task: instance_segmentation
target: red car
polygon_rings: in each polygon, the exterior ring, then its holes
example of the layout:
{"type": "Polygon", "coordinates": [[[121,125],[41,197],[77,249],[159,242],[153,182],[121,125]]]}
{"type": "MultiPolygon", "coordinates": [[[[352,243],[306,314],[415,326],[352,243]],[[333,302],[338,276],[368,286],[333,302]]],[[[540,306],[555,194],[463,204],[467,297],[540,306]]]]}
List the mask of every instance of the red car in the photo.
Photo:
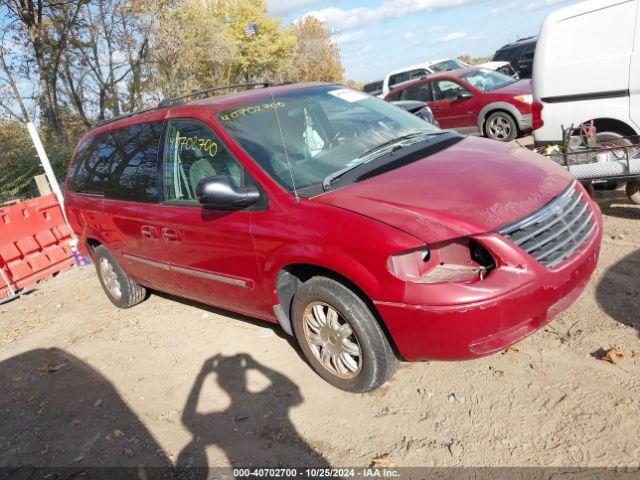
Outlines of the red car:
{"type": "Polygon", "coordinates": [[[571,305],[584,288],[596,266],[601,238],[600,211],[579,183],[558,165],[522,148],[443,131],[379,99],[334,84],[303,84],[263,88],[183,104],[177,103],[111,121],[86,134],[76,149],[66,185],[66,210],[84,253],[92,257],[105,293],[117,307],[129,308],[143,301],[150,290],[160,290],[279,324],[295,338],[312,367],[331,384],[348,391],[365,392],[380,386],[393,374],[399,360],[467,360],[499,351],[539,329],[571,305]]]}
{"type": "Polygon", "coordinates": [[[391,91],[384,99],[388,101],[416,100],[428,103],[442,129],[453,129],[461,133],[479,133],[491,139],[508,142],[514,139],[520,134],[530,131],[532,126],[532,88],[530,80],[516,80],[501,73],[480,68],[467,68],[432,75],[420,80],[405,83],[391,91]]]}

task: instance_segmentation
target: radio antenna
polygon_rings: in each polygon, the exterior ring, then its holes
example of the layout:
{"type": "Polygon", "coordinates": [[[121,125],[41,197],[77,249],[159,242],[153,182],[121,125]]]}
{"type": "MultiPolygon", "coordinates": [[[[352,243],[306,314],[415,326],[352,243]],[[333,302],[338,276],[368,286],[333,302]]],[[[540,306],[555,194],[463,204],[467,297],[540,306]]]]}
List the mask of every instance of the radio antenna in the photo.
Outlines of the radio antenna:
{"type": "Polygon", "coordinates": [[[276,103],[275,97],[272,90],[270,93],[272,98],[273,110],[275,113],[276,118],[281,139],[284,151],[285,158],[290,175],[296,204],[299,202],[299,196],[296,187],[291,163],[289,158],[281,124],[276,103]]]}

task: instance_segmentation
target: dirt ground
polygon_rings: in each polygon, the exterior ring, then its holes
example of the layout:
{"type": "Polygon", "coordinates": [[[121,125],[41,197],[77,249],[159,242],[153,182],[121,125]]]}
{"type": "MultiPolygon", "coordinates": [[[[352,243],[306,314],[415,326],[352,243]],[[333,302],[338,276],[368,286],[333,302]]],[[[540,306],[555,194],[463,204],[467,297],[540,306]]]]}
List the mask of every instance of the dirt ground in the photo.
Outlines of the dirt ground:
{"type": "Polygon", "coordinates": [[[276,464],[367,467],[380,455],[397,466],[640,466],[640,207],[632,205],[620,190],[596,194],[605,215],[605,234],[599,269],[581,299],[559,319],[507,352],[471,362],[403,364],[392,381],[371,395],[345,394],[322,381],[299,356],[289,339],[269,324],[166,296],[152,295],[147,302],[123,312],[114,308],[104,295],[92,267],[73,270],[43,284],[34,293],[0,307],[0,465],[160,465],[263,466],[276,464]],[[599,358],[614,346],[624,355],[613,364],[599,358]]]}

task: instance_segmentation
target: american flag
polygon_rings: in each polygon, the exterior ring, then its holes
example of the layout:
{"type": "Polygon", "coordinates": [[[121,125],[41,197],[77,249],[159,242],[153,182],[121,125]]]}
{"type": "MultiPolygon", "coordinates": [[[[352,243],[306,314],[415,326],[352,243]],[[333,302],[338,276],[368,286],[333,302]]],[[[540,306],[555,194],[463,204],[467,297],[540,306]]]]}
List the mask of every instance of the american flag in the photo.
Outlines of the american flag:
{"type": "Polygon", "coordinates": [[[258,34],[258,29],[256,24],[254,23],[248,23],[247,27],[244,30],[244,35],[248,37],[255,36],[258,34]]]}

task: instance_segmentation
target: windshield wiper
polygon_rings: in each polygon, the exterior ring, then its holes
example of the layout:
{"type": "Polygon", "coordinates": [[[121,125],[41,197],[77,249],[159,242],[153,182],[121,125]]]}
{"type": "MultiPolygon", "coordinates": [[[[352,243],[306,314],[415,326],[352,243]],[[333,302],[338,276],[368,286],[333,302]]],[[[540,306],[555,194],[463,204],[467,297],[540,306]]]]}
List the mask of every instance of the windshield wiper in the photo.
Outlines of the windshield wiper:
{"type": "Polygon", "coordinates": [[[351,162],[348,166],[329,175],[323,180],[322,185],[324,191],[327,191],[333,181],[341,177],[350,171],[362,165],[382,156],[408,146],[417,142],[407,142],[408,140],[417,139],[421,137],[435,136],[448,133],[444,131],[430,132],[422,131],[424,132],[415,132],[398,137],[383,143],[366,151],[359,157],[355,161],[351,162]]]}

